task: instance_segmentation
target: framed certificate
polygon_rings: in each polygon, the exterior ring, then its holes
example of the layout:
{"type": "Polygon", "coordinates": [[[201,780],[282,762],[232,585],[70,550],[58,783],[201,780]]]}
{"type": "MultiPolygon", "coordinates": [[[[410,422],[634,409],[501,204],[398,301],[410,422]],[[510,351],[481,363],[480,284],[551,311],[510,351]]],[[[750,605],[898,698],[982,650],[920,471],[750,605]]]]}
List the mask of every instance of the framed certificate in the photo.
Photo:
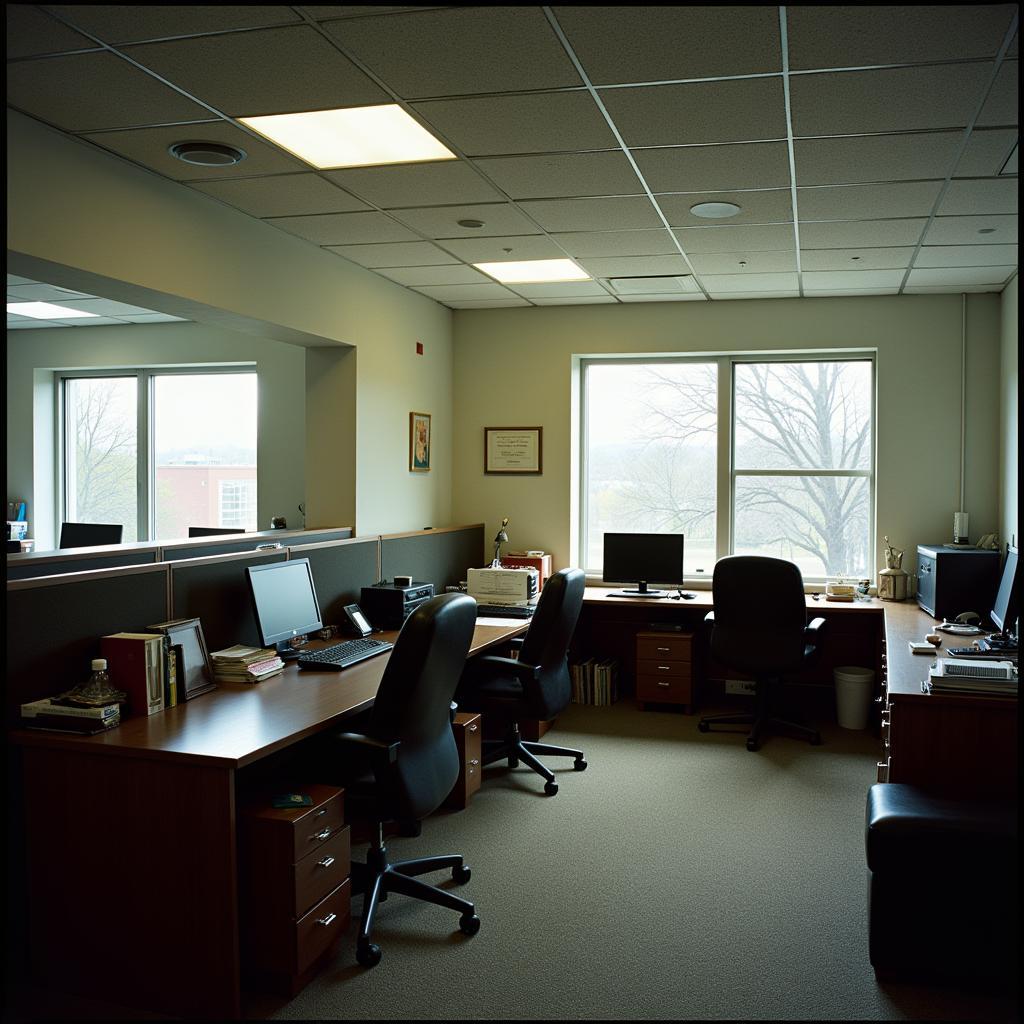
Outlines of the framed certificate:
{"type": "Polygon", "coordinates": [[[492,474],[542,474],[542,427],[536,427],[495,427],[485,428],[485,459],[484,472],[492,474]]]}

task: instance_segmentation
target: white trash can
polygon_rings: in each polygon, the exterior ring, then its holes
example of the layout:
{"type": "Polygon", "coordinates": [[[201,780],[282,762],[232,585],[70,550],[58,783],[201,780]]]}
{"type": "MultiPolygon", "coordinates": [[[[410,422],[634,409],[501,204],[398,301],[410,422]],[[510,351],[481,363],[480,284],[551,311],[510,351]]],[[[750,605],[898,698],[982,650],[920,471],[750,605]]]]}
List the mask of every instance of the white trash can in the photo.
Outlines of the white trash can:
{"type": "Polygon", "coordinates": [[[867,725],[874,680],[874,670],[852,666],[836,667],[834,674],[836,693],[837,717],[839,726],[846,729],[863,730],[867,725]]]}

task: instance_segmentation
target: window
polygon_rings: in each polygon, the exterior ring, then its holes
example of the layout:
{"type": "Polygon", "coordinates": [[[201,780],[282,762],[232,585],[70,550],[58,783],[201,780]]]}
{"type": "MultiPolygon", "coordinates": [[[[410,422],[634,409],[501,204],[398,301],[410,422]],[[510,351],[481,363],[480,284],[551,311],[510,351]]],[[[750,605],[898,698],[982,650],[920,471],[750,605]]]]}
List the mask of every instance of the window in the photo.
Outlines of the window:
{"type": "Polygon", "coordinates": [[[588,572],[600,573],[604,532],[683,532],[686,536],[684,568],[688,576],[712,575],[715,559],[731,553],[768,555],[796,561],[806,579],[869,574],[872,539],[873,475],[873,362],[867,357],[844,359],[751,359],[725,356],[654,360],[585,360],[582,365],[582,425],[580,558],[588,572]]]}
{"type": "Polygon", "coordinates": [[[131,370],[101,373],[69,371],[58,374],[61,451],[60,518],[66,521],[122,523],[125,541],[184,537],[189,526],[218,526],[256,529],[257,378],[255,371],[223,370],[131,370]]]}

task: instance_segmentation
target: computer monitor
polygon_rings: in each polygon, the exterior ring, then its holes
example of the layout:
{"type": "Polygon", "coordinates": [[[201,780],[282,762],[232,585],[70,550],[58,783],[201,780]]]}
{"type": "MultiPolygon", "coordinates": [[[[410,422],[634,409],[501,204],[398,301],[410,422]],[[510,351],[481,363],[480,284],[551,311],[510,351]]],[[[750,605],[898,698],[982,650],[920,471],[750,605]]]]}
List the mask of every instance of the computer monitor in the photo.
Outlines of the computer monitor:
{"type": "Polygon", "coordinates": [[[680,534],[649,534],[605,533],[603,580],[612,583],[637,583],[637,588],[615,592],[615,596],[635,596],[663,597],[666,592],[648,587],[650,582],[680,585],[684,582],[683,569],[684,535],[680,534]]]}
{"type": "Polygon", "coordinates": [[[992,609],[989,614],[990,619],[1002,633],[1009,633],[1016,637],[1018,612],[1018,582],[1017,578],[1018,556],[1018,548],[1008,547],[999,585],[992,609]]]}
{"type": "Polygon", "coordinates": [[[246,568],[256,621],[264,646],[275,648],[282,657],[298,657],[299,652],[290,647],[288,642],[295,637],[322,629],[321,615],[308,557],[246,568]]]}
{"type": "Polygon", "coordinates": [[[59,544],[60,549],[105,545],[120,544],[122,539],[124,525],[118,524],[74,523],[63,522],[61,528],[59,544]]]}
{"type": "Polygon", "coordinates": [[[208,527],[190,527],[188,529],[188,538],[216,536],[227,534],[242,534],[246,532],[244,529],[238,528],[208,527]]]}

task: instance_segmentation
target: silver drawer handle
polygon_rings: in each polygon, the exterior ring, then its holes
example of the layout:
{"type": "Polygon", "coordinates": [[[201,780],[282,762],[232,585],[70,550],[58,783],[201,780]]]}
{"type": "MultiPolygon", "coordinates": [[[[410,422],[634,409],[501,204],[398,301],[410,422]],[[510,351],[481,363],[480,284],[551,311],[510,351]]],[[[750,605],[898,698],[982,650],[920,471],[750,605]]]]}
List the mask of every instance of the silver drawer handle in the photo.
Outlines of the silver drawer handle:
{"type": "Polygon", "coordinates": [[[671,684],[669,682],[663,681],[657,681],[657,685],[660,687],[668,688],[671,684]]]}
{"type": "Polygon", "coordinates": [[[478,729],[478,725],[477,724],[473,724],[468,727],[468,731],[471,733],[475,733],[478,729]]]}
{"type": "Polygon", "coordinates": [[[664,647],[659,647],[655,649],[659,652],[668,653],[670,650],[670,648],[664,647]]]}
{"type": "Polygon", "coordinates": [[[330,829],[325,829],[320,832],[314,834],[309,837],[309,841],[322,841],[330,837],[331,833],[330,829]]]}
{"type": "Polygon", "coordinates": [[[327,812],[327,808],[322,808],[315,813],[313,817],[320,817],[324,816],[327,812]]]}
{"type": "Polygon", "coordinates": [[[659,669],[657,670],[664,671],[669,671],[671,670],[670,666],[660,665],[656,667],[659,669]]]}
{"type": "Polygon", "coordinates": [[[316,924],[324,926],[329,926],[336,918],[336,914],[332,912],[325,917],[320,919],[317,919],[316,924]]]}
{"type": "Polygon", "coordinates": [[[472,766],[476,766],[480,763],[478,759],[471,759],[469,763],[472,766]]]}
{"type": "Polygon", "coordinates": [[[335,862],[335,858],[332,856],[328,856],[317,862],[317,866],[324,868],[328,868],[335,862]]]}

